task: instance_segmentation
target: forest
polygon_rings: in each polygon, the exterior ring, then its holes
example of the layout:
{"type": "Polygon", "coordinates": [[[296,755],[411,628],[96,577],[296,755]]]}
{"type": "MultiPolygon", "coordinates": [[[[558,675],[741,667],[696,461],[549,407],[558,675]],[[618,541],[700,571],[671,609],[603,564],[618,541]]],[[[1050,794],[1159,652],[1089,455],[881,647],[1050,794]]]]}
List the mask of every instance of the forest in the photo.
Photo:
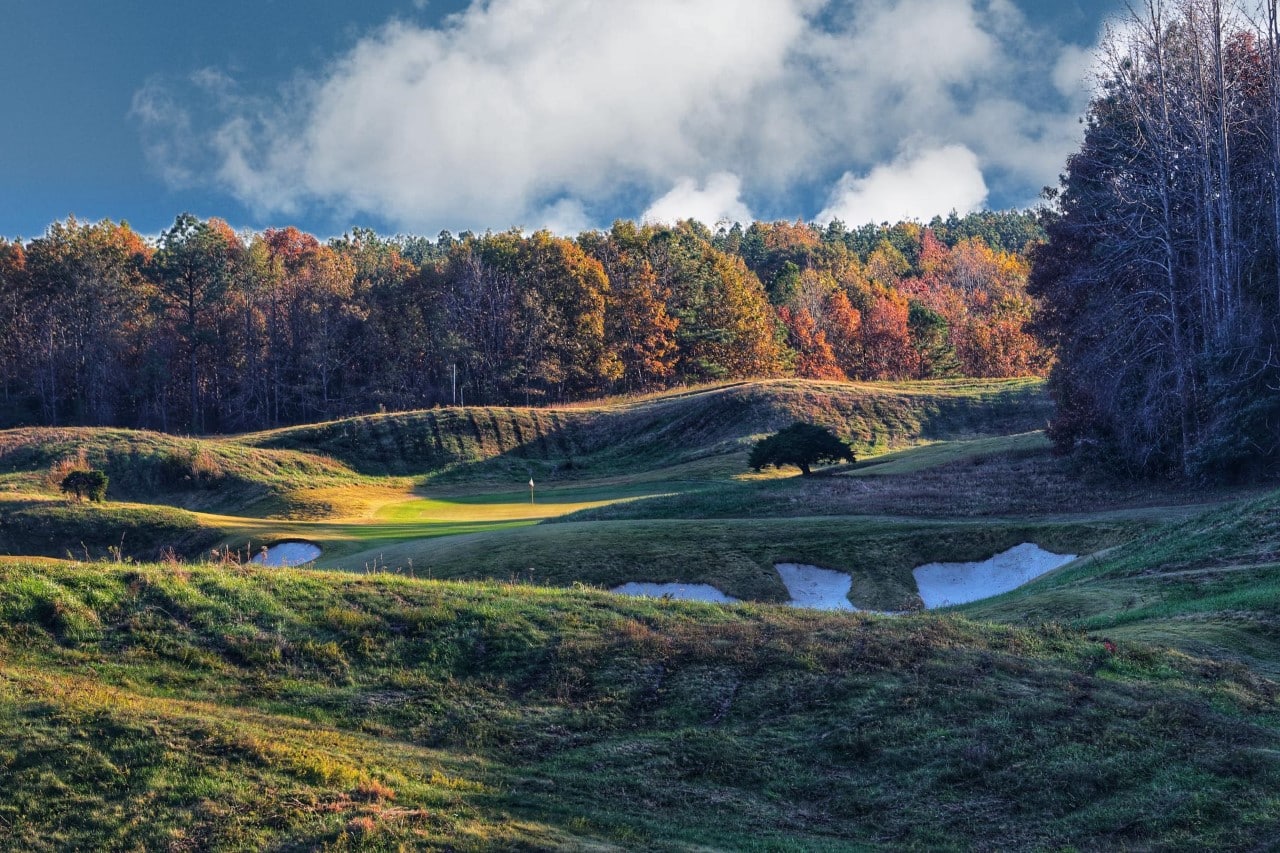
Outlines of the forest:
{"type": "Polygon", "coordinates": [[[122,222],[58,221],[35,239],[0,240],[0,427],[22,424],[127,426],[199,434],[253,430],[369,412],[449,405],[546,405],[610,394],[632,394],[716,380],[777,376],[862,380],[1042,375],[1050,366],[1050,354],[1025,328],[1036,307],[1027,290],[1029,249],[1044,238],[1034,214],[985,212],[931,221],[847,227],[778,222],[710,229],[692,220],[670,227],[627,222],[569,239],[543,232],[384,237],[363,228],[326,242],[292,227],[240,234],[222,221],[183,214],[156,239],[147,239],[122,222]]]}
{"type": "Polygon", "coordinates": [[[1082,148],[1069,160],[1060,187],[1050,192],[1046,242],[1034,250],[1030,291],[1041,302],[1037,328],[1058,357],[1050,380],[1058,411],[1050,433],[1061,450],[1077,452],[1133,474],[1238,480],[1273,472],[1280,461],[1280,29],[1274,0],[1256,6],[1211,0],[1154,1],[1134,6],[1128,19],[1113,30],[1101,53],[1097,93],[1087,114],[1082,148]]]}

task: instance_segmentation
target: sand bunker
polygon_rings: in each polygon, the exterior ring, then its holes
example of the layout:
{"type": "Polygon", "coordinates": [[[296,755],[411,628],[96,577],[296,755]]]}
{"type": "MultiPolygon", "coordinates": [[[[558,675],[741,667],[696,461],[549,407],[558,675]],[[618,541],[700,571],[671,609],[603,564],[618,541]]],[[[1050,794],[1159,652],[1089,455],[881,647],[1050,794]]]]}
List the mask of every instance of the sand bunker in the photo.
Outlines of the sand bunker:
{"type": "Polygon", "coordinates": [[[296,566],[311,562],[318,558],[321,554],[321,549],[312,543],[295,541],[280,543],[270,547],[251,558],[251,563],[282,567],[296,566]]]}
{"type": "MultiPolygon", "coordinates": [[[[933,563],[920,566],[912,571],[925,609],[930,609],[973,602],[1009,591],[1076,559],[1076,555],[1062,555],[1049,552],[1032,543],[1024,543],[984,561],[968,563],[933,563]]],[[[774,565],[792,598],[787,605],[798,608],[833,611],[860,611],[848,599],[853,579],[846,573],[804,564],[782,563],[774,565]]],[[[641,583],[632,582],[613,588],[611,592],[629,595],[723,603],[740,601],[707,584],[641,583]]],[[[903,611],[862,611],[900,616],[903,611]]]]}
{"type": "Polygon", "coordinates": [[[734,603],[740,600],[727,595],[709,584],[649,583],[630,582],[614,588],[610,591],[615,593],[634,596],[702,601],[716,603],[734,603]]]}
{"type": "Polygon", "coordinates": [[[857,609],[850,603],[848,596],[853,580],[848,574],[808,565],[784,563],[775,566],[791,596],[790,606],[808,609],[853,611],[857,609]]]}
{"type": "Polygon", "coordinates": [[[933,563],[920,566],[913,570],[920,596],[926,609],[962,604],[987,598],[1009,591],[1076,559],[1076,555],[1060,555],[1049,552],[1032,543],[1024,543],[984,561],[968,563],[933,563]]]}

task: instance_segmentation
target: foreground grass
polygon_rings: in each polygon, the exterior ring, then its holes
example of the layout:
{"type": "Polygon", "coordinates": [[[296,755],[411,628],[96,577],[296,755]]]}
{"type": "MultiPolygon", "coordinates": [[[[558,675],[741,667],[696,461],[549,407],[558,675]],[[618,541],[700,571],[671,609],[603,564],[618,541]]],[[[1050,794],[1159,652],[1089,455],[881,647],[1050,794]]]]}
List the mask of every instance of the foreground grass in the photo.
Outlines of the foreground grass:
{"type": "Polygon", "coordinates": [[[0,562],[0,820],[15,847],[378,849],[407,845],[450,848],[843,849],[862,844],[939,849],[1063,847],[1086,849],[1259,846],[1280,832],[1280,745],[1275,688],[1247,671],[1122,642],[1114,653],[1078,632],[991,626],[931,615],[905,618],[816,614],[762,606],[721,607],[621,599],[595,592],[275,570],[98,566],[0,562]]]}

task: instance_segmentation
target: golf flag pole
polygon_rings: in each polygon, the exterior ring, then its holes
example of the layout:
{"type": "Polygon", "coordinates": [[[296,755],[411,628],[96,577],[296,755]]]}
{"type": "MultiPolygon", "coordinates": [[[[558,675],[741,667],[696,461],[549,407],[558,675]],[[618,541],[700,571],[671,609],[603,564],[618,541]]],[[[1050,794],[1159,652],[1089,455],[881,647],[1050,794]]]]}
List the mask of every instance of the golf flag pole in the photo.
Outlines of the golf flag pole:
{"type": "Polygon", "coordinates": [[[534,494],[535,484],[532,476],[529,481],[531,504],[535,503],[534,502],[534,494]]]}

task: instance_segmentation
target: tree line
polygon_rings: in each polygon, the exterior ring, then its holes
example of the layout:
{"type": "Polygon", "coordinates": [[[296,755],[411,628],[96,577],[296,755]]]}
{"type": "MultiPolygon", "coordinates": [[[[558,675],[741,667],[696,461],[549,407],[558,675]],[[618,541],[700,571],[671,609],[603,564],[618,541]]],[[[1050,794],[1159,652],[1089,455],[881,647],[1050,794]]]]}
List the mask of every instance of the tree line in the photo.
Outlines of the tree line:
{"type": "Polygon", "coordinates": [[[1058,352],[1050,383],[1059,411],[1050,431],[1062,450],[1077,450],[1140,474],[1237,479],[1267,473],[1280,461],[1280,31],[1275,0],[1247,6],[1221,0],[1152,0],[1135,5],[1105,43],[1097,92],[1088,111],[1082,148],[1070,158],[1046,225],[1048,241],[1035,250],[1031,290],[1042,302],[1037,327],[1058,352]]]}
{"type": "Polygon", "coordinates": [[[545,232],[383,237],[364,228],[326,242],[292,227],[239,234],[222,221],[183,214],[156,239],[149,241],[121,222],[59,221],[34,240],[0,240],[0,424],[117,425],[196,433],[251,430],[367,412],[459,404],[536,405],[724,379],[793,375],[830,379],[893,379],[1034,374],[1047,370],[1049,354],[1023,329],[1035,306],[1027,293],[1027,247],[1042,238],[1034,215],[1014,212],[849,228],[778,222],[711,230],[693,220],[667,227],[626,222],[568,239],[545,232]]]}

